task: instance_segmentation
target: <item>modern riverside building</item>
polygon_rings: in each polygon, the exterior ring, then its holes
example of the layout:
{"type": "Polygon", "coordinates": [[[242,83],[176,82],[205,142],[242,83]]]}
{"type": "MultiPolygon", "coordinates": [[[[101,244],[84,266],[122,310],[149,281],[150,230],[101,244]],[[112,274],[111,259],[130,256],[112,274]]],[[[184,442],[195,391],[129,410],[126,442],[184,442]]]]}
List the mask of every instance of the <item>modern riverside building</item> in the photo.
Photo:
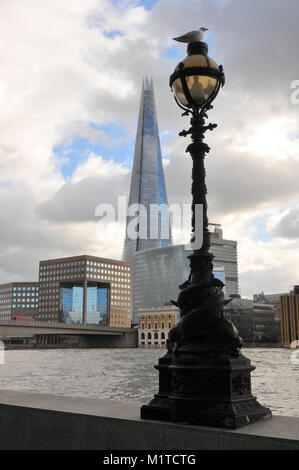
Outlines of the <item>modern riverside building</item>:
{"type": "Polygon", "coordinates": [[[240,335],[246,343],[267,343],[280,344],[280,320],[275,311],[274,305],[253,302],[252,300],[239,298],[233,298],[233,300],[224,307],[225,316],[234,323],[238,330],[240,335]]]}
{"type": "Polygon", "coordinates": [[[233,298],[230,303],[224,306],[225,317],[234,323],[238,330],[240,335],[245,342],[249,343],[253,342],[254,338],[254,323],[253,308],[253,304],[252,300],[239,298],[233,298]]]}
{"type": "Polygon", "coordinates": [[[179,320],[180,316],[180,312],[178,308],[173,305],[168,306],[152,307],[139,309],[138,318],[138,346],[148,348],[158,348],[165,347],[169,331],[179,320]]]}
{"type": "Polygon", "coordinates": [[[254,326],[254,342],[269,343],[281,343],[281,326],[280,317],[276,310],[274,305],[262,303],[253,302],[254,326]]]}
{"type": "Polygon", "coordinates": [[[35,318],[38,311],[39,299],[39,284],[36,282],[13,282],[0,285],[0,319],[3,320],[14,319],[17,317],[35,318]]]}
{"type": "Polygon", "coordinates": [[[289,294],[285,294],[280,296],[280,304],[281,326],[281,331],[282,345],[289,348],[293,341],[299,341],[299,287],[297,284],[289,294]]]}
{"type": "MultiPolygon", "coordinates": [[[[144,250],[136,253],[132,261],[132,310],[133,314],[132,319],[133,324],[138,324],[138,309],[145,307],[156,307],[167,304],[172,300],[177,300],[180,285],[187,280],[190,272],[188,256],[192,252],[185,249],[185,245],[181,244],[160,248],[144,250]]],[[[222,232],[219,225],[211,225],[211,251],[215,257],[213,261],[214,269],[214,275],[225,283],[225,293],[227,297],[238,294],[238,275],[237,252],[237,242],[223,239],[222,232]]]]}
{"type": "Polygon", "coordinates": [[[139,113],[133,166],[131,180],[128,210],[126,226],[126,236],[124,245],[123,260],[131,261],[135,253],[142,250],[168,246],[172,244],[172,238],[169,217],[168,206],[162,159],[153,86],[153,80],[149,81],[147,77],[143,81],[139,113]],[[130,230],[133,226],[136,227],[137,237],[130,236],[130,230]],[[143,205],[144,211],[140,209],[138,219],[136,215],[137,206],[133,205],[143,205]],[[157,214],[153,213],[156,204],[157,214]]]}
{"type": "Polygon", "coordinates": [[[60,321],[68,323],[98,324],[102,326],[125,327],[131,327],[131,296],[130,273],[130,263],[121,261],[85,255],[40,261],[39,272],[39,305],[37,319],[45,321],[60,321]]]}
{"type": "Polygon", "coordinates": [[[275,312],[280,319],[280,297],[283,296],[288,295],[288,293],[272,294],[264,294],[264,292],[262,292],[258,294],[254,294],[253,298],[254,302],[262,304],[269,304],[273,306],[275,312]]]}

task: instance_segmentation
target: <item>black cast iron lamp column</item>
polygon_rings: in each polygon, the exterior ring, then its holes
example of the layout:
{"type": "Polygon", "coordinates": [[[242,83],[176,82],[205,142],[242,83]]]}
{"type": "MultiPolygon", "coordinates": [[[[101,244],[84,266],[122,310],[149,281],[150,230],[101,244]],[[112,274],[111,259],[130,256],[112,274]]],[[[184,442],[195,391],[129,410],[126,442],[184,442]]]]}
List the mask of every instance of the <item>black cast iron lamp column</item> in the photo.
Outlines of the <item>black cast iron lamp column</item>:
{"type": "Polygon", "coordinates": [[[154,419],[230,428],[237,428],[266,417],[271,417],[271,411],[261,405],[251,393],[251,381],[250,374],[253,369],[249,360],[241,354],[242,341],[235,326],[224,317],[224,306],[227,302],[222,289],[224,285],[222,281],[214,277],[212,261],[214,257],[210,251],[210,236],[208,225],[204,159],[210,148],[204,141],[205,131],[215,129],[216,124],[205,124],[206,112],[212,108],[211,104],[224,84],[223,68],[207,56],[208,46],[202,39],[205,27],[175,39],[188,44],[188,56],[178,64],[170,79],[170,85],[177,103],[184,111],[183,115],[191,115],[191,126],[189,130],[180,132],[181,137],[191,135],[191,141],[186,150],[191,155],[193,163],[192,174],[192,242],[196,241],[195,209],[197,204],[201,204],[203,209],[203,242],[201,247],[195,249],[189,257],[190,263],[190,276],[181,286],[177,301],[172,301],[180,310],[180,321],[170,330],[167,342],[167,352],[156,367],[159,372],[159,391],[149,403],[141,408],[141,418],[154,419]]]}
{"type": "MultiPolygon", "coordinates": [[[[188,147],[186,151],[189,152],[193,160],[192,183],[192,229],[193,237],[190,241],[195,242],[195,208],[196,204],[201,204],[203,209],[203,242],[202,249],[194,251],[193,255],[190,259],[191,265],[191,280],[195,281],[200,278],[197,268],[203,269],[198,264],[199,259],[198,255],[202,256],[205,255],[206,262],[210,259],[212,259],[212,255],[207,253],[210,247],[210,237],[208,225],[206,193],[204,161],[205,154],[209,152],[209,146],[203,142],[205,131],[212,130],[218,125],[214,124],[205,125],[206,111],[212,108],[211,103],[216,97],[220,89],[224,84],[224,76],[222,66],[218,66],[215,61],[209,58],[207,54],[208,50],[208,45],[201,41],[199,42],[192,42],[188,44],[188,56],[178,64],[174,72],[170,78],[170,86],[174,94],[176,102],[184,111],[183,115],[191,114],[191,128],[187,131],[182,131],[179,135],[184,136],[191,134],[192,143],[188,147]]],[[[186,36],[192,37],[190,33],[186,36]]]]}

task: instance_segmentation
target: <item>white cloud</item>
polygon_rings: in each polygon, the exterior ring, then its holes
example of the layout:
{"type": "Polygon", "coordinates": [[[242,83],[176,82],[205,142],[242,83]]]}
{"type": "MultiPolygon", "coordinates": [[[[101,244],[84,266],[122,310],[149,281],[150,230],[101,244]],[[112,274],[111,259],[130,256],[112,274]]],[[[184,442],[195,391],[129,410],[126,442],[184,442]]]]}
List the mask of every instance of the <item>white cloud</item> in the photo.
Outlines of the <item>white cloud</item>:
{"type": "MultiPolygon", "coordinates": [[[[159,0],[150,12],[134,1],[82,0],[53,0],[46,5],[38,0],[16,1],[2,1],[0,8],[1,19],[0,140],[1,184],[1,266],[0,277],[2,281],[36,276],[38,259],[88,252],[106,256],[121,256],[120,240],[97,240],[95,231],[94,208],[98,202],[110,200],[115,204],[117,195],[128,191],[130,174],[121,164],[91,154],[85,162],[79,164],[72,177],[66,181],[60,171],[61,163],[53,153],[53,148],[75,135],[113,146],[108,133],[97,128],[112,121],[124,126],[131,137],[135,132],[142,76],[146,74],[153,76],[160,128],[166,136],[188,127],[188,119],[182,119],[169,90],[168,79],[178,59],[165,55],[173,37],[198,27],[198,17],[208,27],[213,39],[210,55],[224,65],[227,81],[210,114],[210,121],[218,123],[219,127],[205,138],[212,149],[206,159],[209,213],[210,221],[223,223],[224,235],[238,240],[242,293],[262,286],[263,275],[267,289],[280,291],[278,270],[282,273],[281,284],[290,286],[295,283],[296,270],[287,269],[293,256],[295,238],[286,239],[290,232],[283,217],[298,200],[298,107],[290,103],[290,83],[298,78],[297,57],[298,32],[297,21],[299,6],[297,0],[253,0],[249,1],[191,0],[177,1],[159,0]],[[256,242],[252,225],[257,217],[264,217],[273,237],[269,243],[256,242]]],[[[173,136],[163,147],[169,157],[166,174],[170,202],[190,202],[191,162],[185,151],[188,139],[173,136]]],[[[181,56],[185,56],[185,46],[178,45],[181,56]]]]}
{"type": "Polygon", "coordinates": [[[109,179],[117,178],[120,174],[121,176],[129,174],[127,169],[126,169],[120,164],[115,163],[113,160],[104,160],[101,156],[91,153],[87,161],[79,165],[74,173],[72,178],[72,182],[76,183],[85,178],[90,177],[109,177],[109,179]]]}

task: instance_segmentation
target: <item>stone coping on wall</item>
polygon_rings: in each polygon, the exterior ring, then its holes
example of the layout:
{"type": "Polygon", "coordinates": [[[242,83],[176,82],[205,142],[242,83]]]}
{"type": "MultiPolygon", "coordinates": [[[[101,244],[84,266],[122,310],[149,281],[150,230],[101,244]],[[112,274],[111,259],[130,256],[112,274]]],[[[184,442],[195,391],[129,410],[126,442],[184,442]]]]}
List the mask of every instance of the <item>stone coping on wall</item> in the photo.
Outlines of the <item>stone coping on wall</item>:
{"type": "Polygon", "coordinates": [[[274,415],[272,419],[262,420],[237,430],[232,430],[146,420],[139,419],[139,411],[142,403],[117,401],[14,391],[0,390],[0,449],[64,449],[73,450],[77,449],[112,450],[151,450],[155,449],[180,450],[258,450],[299,449],[299,417],[293,417],[274,415]]]}

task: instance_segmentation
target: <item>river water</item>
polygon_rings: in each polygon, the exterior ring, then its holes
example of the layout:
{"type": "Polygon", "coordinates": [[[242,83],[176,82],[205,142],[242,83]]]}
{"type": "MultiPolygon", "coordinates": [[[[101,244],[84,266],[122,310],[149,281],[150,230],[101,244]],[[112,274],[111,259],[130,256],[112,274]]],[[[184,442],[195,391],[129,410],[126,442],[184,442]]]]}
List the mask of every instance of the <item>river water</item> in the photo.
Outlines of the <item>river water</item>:
{"type": "MultiPolygon", "coordinates": [[[[165,352],[161,350],[129,349],[79,349],[58,350],[23,350],[5,351],[5,363],[0,365],[0,389],[57,394],[62,395],[109,399],[119,401],[134,401],[140,403],[147,403],[158,390],[158,373],[153,367],[165,352]]],[[[271,408],[273,414],[279,414],[299,417],[299,364],[292,364],[291,359],[292,350],[276,348],[271,349],[257,348],[243,349],[243,354],[248,357],[256,368],[252,374],[252,393],[257,396],[260,403],[271,408]]]]}

